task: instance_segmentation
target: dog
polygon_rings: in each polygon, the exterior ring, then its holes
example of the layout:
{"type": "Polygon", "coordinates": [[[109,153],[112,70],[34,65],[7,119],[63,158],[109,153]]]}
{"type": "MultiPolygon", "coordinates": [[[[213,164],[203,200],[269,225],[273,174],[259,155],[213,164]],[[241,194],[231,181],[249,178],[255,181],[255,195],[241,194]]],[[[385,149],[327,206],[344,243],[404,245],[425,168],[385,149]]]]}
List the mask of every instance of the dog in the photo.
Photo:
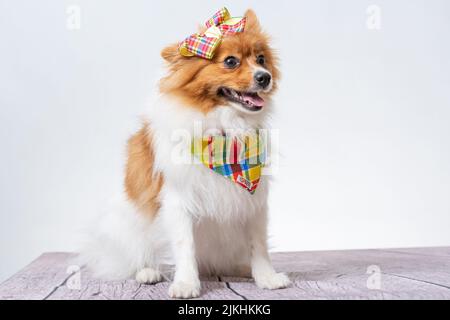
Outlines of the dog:
{"type": "MultiPolygon", "coordinates": [[[[174,139],[174,133],[192,134],[197,124],[201,124],[203,131],[217,137],[239,136],[248,131],[265,128],[268,115],[273,108],[271,98],[275,92],[280,75],[276,54],[270,46],[268,34],[264,33],[254,11],[248,9],[235,32],[222,37],[213,57],[205,58],[197,51],[182,53],[179,42],[163,49],[161,55],[167,66],[167,75],[161,79],[159,86],[160,96],[146,116],[141,129],[129,139],[125,180],[125,201],[102,216],[94,228],[93,235],[82,254],[88,267],[99,277],[107,279],[121,279],[133,277],[140,283],[153,284],[165,279],[166,266],[174,266],[173,281],[168,289],[171,298],[197,298],[201,291],[200,275],[253,277],[258,288],[275,289],[288,287],[291,280],[283,273],[277,273],[272,266],[268,252],[267,233],[269,177],[263,175],[254,183],[240,176],[234,181],[226,179],[201,163],[180,163],[174,160],[174,154],[190,154],[192,140],[185,141],[174,139]]],[[[205,28],[193,38],[206,32],[205,28]]]]}

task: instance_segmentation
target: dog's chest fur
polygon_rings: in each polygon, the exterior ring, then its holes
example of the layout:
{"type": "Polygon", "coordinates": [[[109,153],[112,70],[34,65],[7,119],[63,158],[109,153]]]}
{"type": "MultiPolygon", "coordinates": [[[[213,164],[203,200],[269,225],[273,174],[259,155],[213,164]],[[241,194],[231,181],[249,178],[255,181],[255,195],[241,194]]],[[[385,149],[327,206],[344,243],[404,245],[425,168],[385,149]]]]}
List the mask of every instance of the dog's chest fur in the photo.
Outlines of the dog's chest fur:
{"type": "Polygon", "coordinates": [[[251,194],[245,189],[201,164],[183,163],[183,159],[191,159],[191,139],[195,130],[199,130],[198,125],[205,133],[210,129],[226,130],[231,129],[252,129],[259,128],[262,117],[255,116],[250,121],[229,107],[220,107],[206,115],[178,104],[166,98],[162,98],[152,110],[149,116],[149,125],[151,132],[155,158],[154,170],[161,171],[165,179],[160,194],[161,205],[170,207],[172,202],[178,202],[191,214],[194,220],[196,252],[197,259],[201,273],[228,273],[235,269],[249,264],[250,252],[248,234],[248,228],[257,219],[260,212],[265,212],[268,192],[268,178],[263,175],[255,193],[251,194]]]}

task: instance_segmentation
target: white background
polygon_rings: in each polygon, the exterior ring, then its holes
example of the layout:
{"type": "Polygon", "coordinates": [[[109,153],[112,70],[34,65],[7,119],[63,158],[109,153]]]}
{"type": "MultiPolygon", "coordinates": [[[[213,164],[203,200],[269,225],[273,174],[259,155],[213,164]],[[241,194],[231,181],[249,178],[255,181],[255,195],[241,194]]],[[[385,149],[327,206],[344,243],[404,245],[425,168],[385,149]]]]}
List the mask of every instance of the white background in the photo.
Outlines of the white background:
{"type": "Polygon", "coordinates": [[[164,45],[178,41],[196,30],[196,26],[226,3],[233,15],[240,15],[250,6],[256,10],[264,27],[272,34],[282,62],[283,79],[277,98],[277,115],[272,126],[281,130],[282,165],[276,179],[271,199],[271,241],[274,250],[312,250],[450,245],[450,2],[445,0],[335,1],[195,1],[27,0],[0,0],[0,280],[4,279],[44,251],[75,251],[79,238],[79,229],[101,208],[104,201],[121,190],[126,138],[138,127],[138,116],[145,111],[161,66],[159,54],[164,45]],[[382,11],[381,31],[368,30],[366,8],[372,4],[378,5],[382,11]],[[77,3],[81,10],[81,30],[68,30],[66,8],[77,3]]]}

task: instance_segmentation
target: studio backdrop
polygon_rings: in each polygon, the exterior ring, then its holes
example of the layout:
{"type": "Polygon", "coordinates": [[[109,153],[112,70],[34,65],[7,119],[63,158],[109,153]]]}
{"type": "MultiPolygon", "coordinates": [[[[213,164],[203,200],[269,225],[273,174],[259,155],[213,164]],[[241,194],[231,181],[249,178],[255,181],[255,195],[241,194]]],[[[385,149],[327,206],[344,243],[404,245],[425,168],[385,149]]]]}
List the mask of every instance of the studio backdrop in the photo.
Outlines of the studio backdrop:
{"type": "Polygon", "coordinates": [[[450,18],[450,2],[446,0],[402,0],[228,1],[70,0],[0,0],[0,281],[5,279],[44,251],[76,251],[84,225],[101,210],[110,197],[122,191],[126,140],[139,126],[140,116],[150,107],[156,81],[162,73],[161,49],[166,45],[182,40],[217,9],[226,6],[235,14],[243,14],[246,8],[254,8],[267,32],[271,34],[281,62],[282,79],[275,101],[272,127],[279,130],[280,161],[270,197],[270,239],[273,250],[286,251],[429,246],[450,245],[450,18]]]}

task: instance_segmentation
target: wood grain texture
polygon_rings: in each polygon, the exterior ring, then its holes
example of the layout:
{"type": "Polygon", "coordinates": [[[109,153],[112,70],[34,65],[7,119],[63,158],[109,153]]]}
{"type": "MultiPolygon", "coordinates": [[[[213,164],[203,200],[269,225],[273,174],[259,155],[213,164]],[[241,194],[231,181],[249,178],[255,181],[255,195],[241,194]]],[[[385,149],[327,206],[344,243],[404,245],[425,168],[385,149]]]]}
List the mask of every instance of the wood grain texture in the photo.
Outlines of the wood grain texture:
{"type": "Polygon", "coordinates": [[[58,287],[63,286],[69,276],[66,271],[70,261],[74,256],[73,254],[63,253],[44,253],[38,258],[18,273],[0,285],[0,299],[24,299],[43,300],[50,296],[58,287]]]}
{"type": "MultiPolygon", "coordinates": [[[[272,255],[273,262],[277,270],[288,273],[294,283],[289,288],[271,291],[257,288],[251,279],[224,277],[202,279],[202,296],[198,299],[242,300],[265,299],[450,299],[450,247],[441,248],[424,248],[368,250],[305,252],[276,253],[272,255]],[[369,274],[368,270],[380,270],[379,275],[369,274]],[[379,286],[374,285],[373,279],[379,279],[379,286]]],[[[0,299],[32,299],[36,300],[53,299],[169,299],[167,293],[169,282],[164,282],[154,285],[142,285],[133,280],[119,281],[101,281],[92,277],[90,273],[83,269],[74,275],[69,272],[75,255],[68,253],[45,253],[21,271],[0,285],[0,299]],[[74,288],[73,281],[78,276],[80,286],[74,288]]]]}

